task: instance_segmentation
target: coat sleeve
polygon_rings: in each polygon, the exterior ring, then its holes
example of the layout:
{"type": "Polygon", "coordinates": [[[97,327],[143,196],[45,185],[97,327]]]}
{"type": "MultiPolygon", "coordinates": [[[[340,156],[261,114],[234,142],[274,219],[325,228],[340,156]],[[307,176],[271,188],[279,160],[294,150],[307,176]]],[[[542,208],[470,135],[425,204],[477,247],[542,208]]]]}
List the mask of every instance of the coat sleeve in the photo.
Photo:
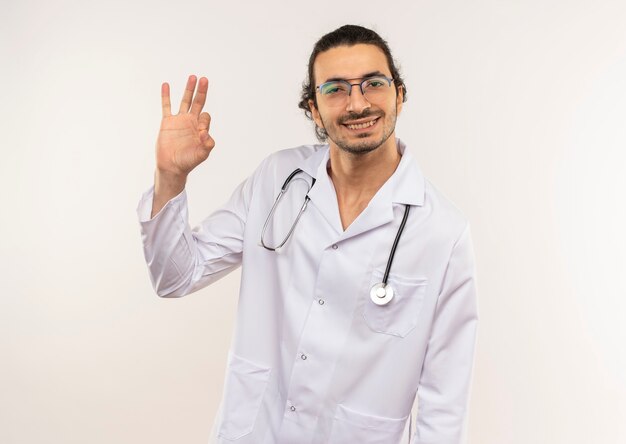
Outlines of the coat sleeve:
{"type": "Polygon", "coordinates": [[[144,254],[153,286],[157,294],[162,297],[181,297],[208,285],[237,268],[241,263],[243,247],[243,239],[249,206],[253,195],[254,185],[261,166],[255,173],[237,187],[225,205],[213,213],[192,230],[189,225],[188,218],[187,196],[185,191],[169,201],[156,216],[150,219],[154,188],[149,189],[142,197],[137,208],[144,254]]]}
{"type": "Polygon", "coordinates": [[[478,316],[476,290],[474,257],[469,226],[467,224],[452,250],[439,295],[432,328],[423,366],[418,389],[418,410],[415,433],[412,442],[416,444],[461,444],[464,440],[470,388],[473,367],[474,351],[478,316]]]}

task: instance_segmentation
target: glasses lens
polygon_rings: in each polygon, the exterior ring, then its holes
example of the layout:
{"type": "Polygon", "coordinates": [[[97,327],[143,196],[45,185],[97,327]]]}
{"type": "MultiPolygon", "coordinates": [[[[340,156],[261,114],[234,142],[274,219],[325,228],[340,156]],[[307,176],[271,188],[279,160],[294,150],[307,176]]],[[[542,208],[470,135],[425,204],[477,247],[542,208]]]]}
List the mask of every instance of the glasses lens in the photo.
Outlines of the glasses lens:
{"type": "Polygon", "coordinates": [[[390,80],[385,77],[372,77],[363,81],[362,87],[364,94],[374,94],[383,93],[388,91],[391,84],[390,80]]]}
{"type": "Polygon", "coordinates": [[[349,86],[345,82],[334,81],[330,82],[326,82],[320,86],[320,92],[322,95],[329,96],[340,95],[338,96],[347,95],[348,90],[349,86]]]}

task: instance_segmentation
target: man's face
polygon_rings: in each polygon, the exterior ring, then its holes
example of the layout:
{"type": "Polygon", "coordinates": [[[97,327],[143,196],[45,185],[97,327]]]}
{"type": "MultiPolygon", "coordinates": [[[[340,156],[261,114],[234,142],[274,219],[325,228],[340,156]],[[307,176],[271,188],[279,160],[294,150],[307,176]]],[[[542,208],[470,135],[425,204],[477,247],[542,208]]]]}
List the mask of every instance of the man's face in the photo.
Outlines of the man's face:
{"type": "MultiPolygon", "coordinates": [[[[396,118],[402,107],[402,88],[396,93],[396,86],[392,83],[382,91],[378,91],[374,94],[364,96],[358,86],[352,87],[350,95],[343,100],[337,101],[316,91],[317,108],[312,100],[310,104],[313,118],[317,125],[325,129],[331,142],[343,150],[353,154],[363,154],[373,151],[385,143],[394,134],[396,118]]],[[[317,57],[314,64],[315,87],[330,80],[345,79],[354,84],[374,75],[383,75],[390,78],[391,74],[384,54],[376,45],[359,44],[352,46],[339,46],[321,53],[317,57]]]]}

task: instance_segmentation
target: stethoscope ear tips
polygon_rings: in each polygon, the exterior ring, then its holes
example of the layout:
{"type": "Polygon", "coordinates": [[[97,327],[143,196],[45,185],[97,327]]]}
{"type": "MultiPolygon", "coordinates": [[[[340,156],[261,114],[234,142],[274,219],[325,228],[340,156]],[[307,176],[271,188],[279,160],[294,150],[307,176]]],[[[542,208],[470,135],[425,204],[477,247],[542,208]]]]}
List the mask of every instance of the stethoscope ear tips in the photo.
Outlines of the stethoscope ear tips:
{"type": "Polygon", "coordinates": [[[389,285],[381,282],[376,284],[371,288],[370,293],[370,297],[372,301],[377,305],[385,305],[392,300],[394,295],[393,288],[389,285]]]}

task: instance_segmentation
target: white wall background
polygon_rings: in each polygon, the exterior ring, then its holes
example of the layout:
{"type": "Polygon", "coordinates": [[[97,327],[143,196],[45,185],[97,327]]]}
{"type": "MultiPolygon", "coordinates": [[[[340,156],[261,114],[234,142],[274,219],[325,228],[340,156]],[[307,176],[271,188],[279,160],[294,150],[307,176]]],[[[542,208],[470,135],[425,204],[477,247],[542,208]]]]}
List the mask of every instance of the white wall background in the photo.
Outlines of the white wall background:
{"type": "Polygon", "coordinates": [[[411,146],[426,175],[464,211],[472,222],[479,277],[481,319],[468,435],[472,444],[616,444],[626,442],[626,279],[626,215],[624,196],[626,189],[626,3],[622,0],[534,0],[303,2],[148,1],[2,0],[0,14],[0,203],[0,442],[7,444],[60,443],[205,443],[220,397],[237,296],[238,272],[184,300],[161,300],[153,294],[142,255],[134,208],[141,192],[152,183],[154,143],[160,120],[160,83],[170,81],[176,108],[188,73],[210,77],[208,106],[217,147],[190,179],[191,221],[198,221],[227,198],[233,188],[271,151],[314,141],[312,128],[296,107],[309,53],[316,38],[346,22],[371,26],[386,37],[402,66],[410,94],[397,133],[411,146]]]}

